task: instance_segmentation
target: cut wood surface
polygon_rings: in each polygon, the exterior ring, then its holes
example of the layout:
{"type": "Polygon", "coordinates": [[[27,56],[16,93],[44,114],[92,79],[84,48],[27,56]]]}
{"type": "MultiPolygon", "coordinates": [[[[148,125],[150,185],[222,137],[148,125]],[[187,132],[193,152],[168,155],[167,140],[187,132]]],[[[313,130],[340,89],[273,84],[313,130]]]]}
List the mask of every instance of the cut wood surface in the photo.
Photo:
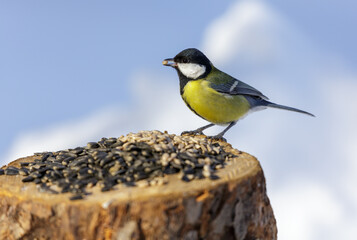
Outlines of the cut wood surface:
{"type": "MultiPolygon", "coordinates": [[[[259,162],[252,156],[232,148],[230,144],[220,141],[219,144],[227,151],[237,156],[222,169],[218,169],[216,173],[220,178],[216,180],[206,179],[196,179],[190,182],[184,182],[176,174],[165,176],[167,184],[159,186],[137,187],[129,187],[119,184],[112,191],[102,192],[99,186],[92,187],[89,194],[84,200],[69,201],[69,193],[61,194],[53,194],[40,191],[35,183],[23,183],[20,175],[12,176],[0,175],[0,239],[149,239],[276,239],[277,233],[276,222],[266,193],[265,178],[259,162]]],[[[14,161],[7,166],[19,166],[19,162],[33,161],[37,156],[31,156],[14,161]]],[[[205,136],[194,136],[201,139],[205,136]]]]}

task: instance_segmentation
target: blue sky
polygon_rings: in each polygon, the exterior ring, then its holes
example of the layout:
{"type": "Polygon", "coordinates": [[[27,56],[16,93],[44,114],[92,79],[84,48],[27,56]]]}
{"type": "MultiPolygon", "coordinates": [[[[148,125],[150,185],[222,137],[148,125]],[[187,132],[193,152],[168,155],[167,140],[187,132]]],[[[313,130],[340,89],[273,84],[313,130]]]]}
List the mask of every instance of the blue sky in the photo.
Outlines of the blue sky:
{"type": "Polygon", "coordinates": [[[178,5],[163,1],[150,2],[132,1],[122,4],[116,1],[108,1],[104,4],[98,1],[63,1],[59,2],[37,1],[9,1],[0,3],[0,42],[1,52],[0,61],[2,85],[0,95],[4,117],[0,121],[2,137],[0,141],[0,152],[4,152],[15,137],[23,132],[52,123],[82,116],[89,112],[112,103],[126,102],[134,96],[128,95],[128,78],[138,69],[146,68],[160,71],[162,58],[187,46],[199,46],[200,38],[209,20],[219,15],[229,5],[193,3],[185,1],[178,5]],[[195,17],[197,9],[205,13],[195,17]],[[191,5],[190,9],[184,6],[191,5]]]}
{"type": "MultiPolygon", "coordinates": [[[[357,52],[355,46],[357,35],[354,30],[357,17],[353,10],[357,7],[354,1],[250,1],[150,1],[132,1],[125,3],[114,1],[51,1],[1,1],[0,6],[0,96],[2,111],[0,122],[0,164],[37,151],[56,150],[78,146],[105,136],[120,136],[132,131],[151,129],[168,130],[175,133],[196,128],[206,123],[190,112],[179,97],[177,74],[172,69],[161,66],[161,61],[188,47],[197,47],[204,51],[216,66],[260,90],[274,102],[300,108],[314,113],[317,118],[271,109],[249,115],[228,132],[226,137],[234,147],[250,153],[259,159],[265,171],[268,191],[278,223],[280,239],[349,239],[356,234],[357,214],[357,193],[353,183],[357,181],[357,169],[355,147],[357,142],[355,122],[357,118],[353,97],[357,89],[357,52]]],[[[207,133],[214,134],[221,130],[218,126],[207,133]]]]}

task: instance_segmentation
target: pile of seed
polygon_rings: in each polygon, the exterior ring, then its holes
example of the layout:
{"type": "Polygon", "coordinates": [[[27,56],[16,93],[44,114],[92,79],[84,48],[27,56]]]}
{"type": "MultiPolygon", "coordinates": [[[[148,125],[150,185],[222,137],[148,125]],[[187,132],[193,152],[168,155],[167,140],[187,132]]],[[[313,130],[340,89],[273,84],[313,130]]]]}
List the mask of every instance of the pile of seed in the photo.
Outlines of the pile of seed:
{"type": "Polygon", "coordinates": [[[224,151],[220,144],[207,138],[201,138],[190,136],[178,136],[157,131],[142,131],[136,134],[132,133],[118,138],[103,138],[98,142],[89,142],[86,147],[82,147],[54,152],[36,153],[37,159],[32,162],[20,162],[20,168],[11,166],[0,170],[0,175],[24,175],[23,182],[33,182],[39,185],[39,190],[54,193],[72,193],[71,200],[83,199],[85,195],[91,194],[87,191],[94,186],[99,185],[102,191],[108,191],[118,184],[124,184],[128,186],[141,186],[160,185],[165,183],[165,175],[179,173],[178,176],[184,181],[206,178],[217,179],[216,170],[224,167],[227,162],[235,156],[224,151]]]}

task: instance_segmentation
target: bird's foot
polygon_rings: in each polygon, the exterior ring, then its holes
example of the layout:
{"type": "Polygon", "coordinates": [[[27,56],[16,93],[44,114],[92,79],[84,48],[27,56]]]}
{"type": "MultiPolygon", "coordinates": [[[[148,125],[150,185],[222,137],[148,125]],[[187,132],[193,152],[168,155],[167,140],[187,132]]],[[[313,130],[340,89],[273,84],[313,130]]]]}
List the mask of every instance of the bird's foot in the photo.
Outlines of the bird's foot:
{"type": "Polygon", "coordinates": [[[222,141],[227,142],[227,140],[222,136],[224,135],[218,134],[213,136],[209,136],[206,138],[212,139],[210,140],[222,141]]]}
{"type": "Polygon", "coordinates": [[[199,135],[203,135],[205,134],[201,131],[194,130],[192,131],[183,131],[181,134],[181,136],[185,135],[194,136],[199,135]]]}
{"type": "Polygon", "coordinates": [[[181,137],[183,135],[192,135],[190,136],[194,135],[192,136],[201,135],[206,135],[203,133],[203,129],[204,130],[210,127],[214,126],[214,124],[210,123],[212,124],[209,124],[205,126],[204,126],[192,131],[185,131],[181,133],[181,137]]]}

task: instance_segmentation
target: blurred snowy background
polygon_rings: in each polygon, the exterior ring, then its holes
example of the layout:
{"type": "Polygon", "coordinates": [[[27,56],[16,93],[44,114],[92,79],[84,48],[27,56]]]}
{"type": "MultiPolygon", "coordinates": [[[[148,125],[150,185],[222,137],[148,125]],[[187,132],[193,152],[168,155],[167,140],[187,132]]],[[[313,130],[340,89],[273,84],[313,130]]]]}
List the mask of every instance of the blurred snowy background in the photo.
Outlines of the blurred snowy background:
{"type": "MultiPolygon", "coordinates": [[[[356,49],[357,35],[355,30],[357,2],[345,0],[313,1],[303,0],[292,2],[280,0],[268,1],[249,0],[235,1],[128,1],[39,1],[0,1],[0,100],[1,108],[0,131],[0,165],[36,152],[57,150],[84,145],[90,141],[96,141],[103,137],[116,137],[141,130],[167,130],[171,133],[194,129],[206,123],[190,111],[180,99],[178,79],[174,70],[161,65],[161,61],[188,47],[196,47],[202,50],[218,68],[257,88],[275,102],[312,112],[316,118],[290,112],[269,109],[248,116],[227,133],[226,138],[234,147],[252,154],[260,160],[266,175],[268,192],[278,224],[279,240],[352,239],[357,235],[357,126],[357,109],[354,98],[357,91],[357,53],[356,49]]],[[[218,133],[223,128],[217,127],[205,132],[209,134],[218,133]]]]}

